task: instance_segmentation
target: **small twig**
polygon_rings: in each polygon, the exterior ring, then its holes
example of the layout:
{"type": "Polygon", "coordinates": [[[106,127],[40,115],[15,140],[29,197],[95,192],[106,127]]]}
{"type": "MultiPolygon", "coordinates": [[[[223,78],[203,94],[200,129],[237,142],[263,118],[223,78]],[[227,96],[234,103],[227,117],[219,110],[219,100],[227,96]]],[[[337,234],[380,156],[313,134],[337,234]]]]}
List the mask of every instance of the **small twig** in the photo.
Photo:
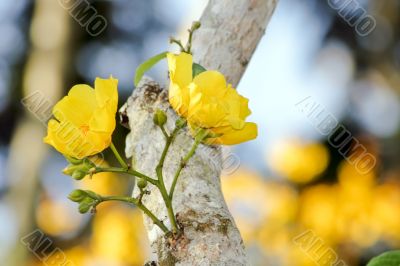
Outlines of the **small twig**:
{"type": "Polygon", "coordinates": [[[109,201],[118,201],[130,203],[135,205],[143,211],[164,233],[170,233],[169,229],[165,226],[163,222],[158,219],[148,208],[135,198],[123,196],[101,196],[101,197],[98,204],[102,202],[109,201]]]}

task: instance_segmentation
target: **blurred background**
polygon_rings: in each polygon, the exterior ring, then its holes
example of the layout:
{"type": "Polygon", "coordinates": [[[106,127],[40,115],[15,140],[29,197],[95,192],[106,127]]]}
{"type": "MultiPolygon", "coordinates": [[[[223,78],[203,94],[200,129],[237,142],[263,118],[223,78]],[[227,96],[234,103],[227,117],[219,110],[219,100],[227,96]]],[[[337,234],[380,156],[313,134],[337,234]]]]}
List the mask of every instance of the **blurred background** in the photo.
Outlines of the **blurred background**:
{"type": "MultiPolygon", "coordinates": [[[[398,0],[375,1],[361,0],[356,1],[377,21],[375,30],[363,38],[324,0],[281,0],[238,88],[241,94],[249,98],[252,114],[249,120],[259,124],[259,139],[237,146],[232,151],[240,157],[240,169],[222,177],[223,191],[230,209],[241,231],[253,265],[292,266],[319,265],[318,258],[301,248],[293,239],[309,230],[349,266],[365,265],[371,257],[387,250],[400,248],[400,149],[399,143],[400,103],[400,4],[398,0]],[[371,172],[362,174],[328,143],[327,139],[295,104],[309,96],[337,119],[377,160],[371,172]]],[[[82,83],[92,84],[96,76],[107,78],[110,74],[119,79],[120,106],[133,91],[133,77],[135,69],[143,60],[160,52],[172,49],[168,42],[169,35],[184,38],[192,21],[198,19],[207,1],[139,0],[88,1],[107,22],[106,29],[96,36],[87,32],[60,3],[69,1],[39,0],[1,0],[0,6],[0,264],[9,266],[44,265],[43,256],[35,256],[20,240],[38,228],[51,242],[51,246],[60,248],[71,262],[78,266],[127,266],[142,265],[152,257],[139,211],[123,204],[102,204],[95,215],[78,213],[76,204],[66,198],[74,188],[86,188],[105,195],[129,194],[132,184],[127,178],[106,173],[77,183],[60,172],[67,164],[61,155],[42,143],[51,106],[69,90],[73,84],[82,83]]],[[[167,85],[167,69],[164,61],[148,74],[167,85]]],[[[118,125],[114,137],[121,150],[127,130],[118,125]]],[[[114,164],[113,158],[106,153],[109,164],[114,164]]]]}

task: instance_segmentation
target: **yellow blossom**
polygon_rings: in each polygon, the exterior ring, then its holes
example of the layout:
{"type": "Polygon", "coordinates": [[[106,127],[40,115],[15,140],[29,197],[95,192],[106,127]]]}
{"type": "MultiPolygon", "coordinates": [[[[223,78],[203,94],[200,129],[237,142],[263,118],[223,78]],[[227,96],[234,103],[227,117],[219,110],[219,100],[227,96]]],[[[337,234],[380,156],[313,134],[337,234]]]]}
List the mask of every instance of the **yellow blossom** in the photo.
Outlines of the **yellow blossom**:
{"type": "Polygon", "coordinates": [[[179,115],[186,118],[193,133],[198,128],[205,128],[218,137],[207,140],[208,143],[217,144],[233,145],[253,139],[257,137],[257,126],[255,123],[245,122],[245,120],[251,113],[248,107],[248,99],[238,94],[237,92],[231,85],[226,83],[225,77],[217,71],[205,71],[192,78],[192,68],[193,60],[191,55],[186,53],[181,53],[177,55],[169,53],[167,56],[170,76],[169,100],[171,105],[179,115]]]}
{"type": "Polygon", "coordinates": [[[95,89],[83,84],[75,85],[64,98],[59,101],[53,108],[53,114],[55,118],[50,120],[48,124],[48,135],[44,138],[44,142],[51,145],[62,154],[81,159],[82,158],[96,154],[100,152],[109,146],[111,142],[111,136],[116,124],[115,118],[118,102],[117,80],[111,77],[107,79],[96,78],[95,82],[95,89]]]}

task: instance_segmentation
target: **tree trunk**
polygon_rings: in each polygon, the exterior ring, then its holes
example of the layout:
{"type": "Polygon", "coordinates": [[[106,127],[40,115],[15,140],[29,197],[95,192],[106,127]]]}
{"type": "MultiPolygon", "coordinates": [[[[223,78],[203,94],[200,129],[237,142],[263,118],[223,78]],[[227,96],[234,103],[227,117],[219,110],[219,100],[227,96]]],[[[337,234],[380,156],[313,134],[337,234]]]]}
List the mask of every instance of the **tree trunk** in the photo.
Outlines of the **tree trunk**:
{"type": "MultiPolygon", "coordinates": [[[[167,239],[159,228],[153,224],[151,220],[145,217],[145,224],[152,247],[158,257],[158,265],[247,265],[247,259],[243,241],[223,198],[220,185],[221,161],[221,148],[201,145],[183,170],[176,186],[173,203],[178,222],[184,230],[184,234],[178,239],[167,239]]],[[[221,71],[233,86],[237,86],[258,43],[265,31],[266,25],[276,5],[276,0],[211,0],[205,10],[201,18],[201,28],[195,33],[193,41],[193,52],[195,60],[208,69],[215,69],[221,71]]],[[[177,116],[168,103],[167,90],[162,89],[155,81],[144,78],[121,110],[122,117],[129,125],[131,131],[126,140],[126,155],[132,158],[132,167],[151,176],[156,176],[155,167],[159,160],[165,141],[161,131],[153,123],[153,112],[157,109],[163,109],[168,115],[167,129],[171,132],[177,116]]],[[[168,189],[181,159],[186,153],[194,141],[187,131],[181,131],[170,148],[164,166],[164,178],[168,189]]],[[[166,209],[160,193],[154,186],[149,185],[150,195],[145,195],[143,203],[170,227],[166,209]]],[[[138,194],[139,189],[135,188],[134,195],[138,194]]]]}

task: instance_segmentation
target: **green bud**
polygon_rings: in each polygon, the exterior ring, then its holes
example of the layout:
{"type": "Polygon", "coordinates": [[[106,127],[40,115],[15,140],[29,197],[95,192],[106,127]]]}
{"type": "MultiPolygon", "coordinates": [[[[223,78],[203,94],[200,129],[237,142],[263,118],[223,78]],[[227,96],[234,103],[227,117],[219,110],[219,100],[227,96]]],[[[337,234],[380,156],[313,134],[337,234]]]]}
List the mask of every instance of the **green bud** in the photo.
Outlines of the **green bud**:
{"type": "Polygon", "coordinates": [[[178,118],[180,119],[177,119],[175,123],[176,127],[181,129],[186,126],[187,121],[185,120],[187,119],[182,118],[178,118]]]}
{"type": "Polygon", "coordinates": [[[67,166],[63,171],[64,174],[72,176],[75,179],[79,180],[83,178],[87,175],[89,174],[93,174],[94,173],[89,171],[94,168],[95,168],[95,164],[90,161],[90,160],[86,158],[82,160],[81,160],[79,164],[74,164],[72,163],[67,166]]]}
{"type": "Polygon", "coordinates": [[[142,178],[141,177],[138,181],[137,186],[142,189],[144,189],[147,185],[147,180],[146,180],[142,178]]]}
{"type": "Polygon", "coordinates": [[[72,191],[69,195],[68,197],[71,201],[75,202],[79,202],[85,199],[87,194],[86,193],[85,191],[77,189],[77,190],[72,191]]]}
{"type": "Polygon", "coordinates": [[[163,111],[159,109],[158,108],[154,114],[153,119],[154,124],[159,125],[157,126],[162,126],[166,123],[167,119],[167,117],[164,111],[163,111]]]}
{"type": "Polygon", "coordinates": [[[79,205],[78,209],[81,214],[83,214],[89,211],[92,206],[92,205],[86,203],[83,203],[79,204],[79,205]]]}
{"type": "Polygon", "coordinates": [[[86,195],[92,199],[97,200],[95,199],[99,199],[99,196],[95,193],[94,192],[89,190],[88,190],[83,191],[87,194],[86,195]]]}
{"type": "Polygon", "coordinates": [[[73,178],[77,180],[79,180],[83,179],[86,175],[87,173],[83,171],[79,170],[75,170],[72,175],[73,178]]]}
{"type": "Polygon", "coordinates": [[[65,168],[64,168],[62,172],[66,175],[72,176],[72,175],[76,170],[80,168],[79,166],[71,164],[70,164],[65,168]]]}
{"type": "Polygon", "coordinates": [[[201,23],[199,21],[195,21],[192,23],[191,30],[193,31],[199,29],[201,27],[201,23]]]}
{"type": "Polygon", "coordinates": [[[87,197],[81,201],[78,208],[79,212],[83,214],[84,213],[88,212],[90,209],[90,208],[94,206],[95,202],[93,199],[87,197]]]}

